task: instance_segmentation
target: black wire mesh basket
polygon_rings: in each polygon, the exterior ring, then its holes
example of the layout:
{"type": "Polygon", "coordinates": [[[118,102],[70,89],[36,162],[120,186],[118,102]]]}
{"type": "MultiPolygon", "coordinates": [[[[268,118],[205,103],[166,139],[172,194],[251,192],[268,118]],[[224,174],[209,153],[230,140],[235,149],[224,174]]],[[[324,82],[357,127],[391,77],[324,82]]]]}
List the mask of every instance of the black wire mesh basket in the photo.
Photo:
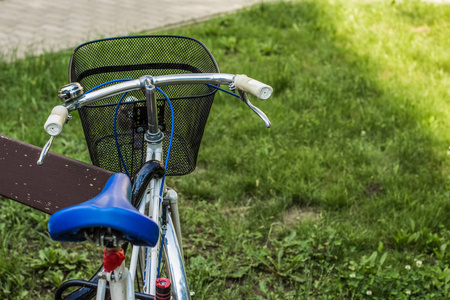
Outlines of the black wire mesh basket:
{"type": "MultiPolygon", "coordinates": [[[[194,39],[180,36],[158,36],[138,36],[104,39],[82,44],[73,51],[69,69],[69,81],[80,83],[86,91],[108,81],[130,78],[136,79],[144,75],[155,76],[173,74],[198,73],[219,73],[216,62],[207,48],[200,42],[194,39]]],[[[169,162],[166,171],[166,175],[178,176],[190,173],[195,169],[198,152],[204,129],[215,94],[215,88],[202,84],[196,85],[177,85],[161,87],[171,100],[174,109],[175,125],[171,129],[171,113],[169,105],[161,95],[157,93],[158,120],[160,128],[164,132],[163,147],[166,153],[169,143],[170,133],[173,129],[173,139],[169,162]]],[[[120,158],[114,134],[114,117],[118,103],[123,95],[117,95],[79,109],[80,116],[92,163],[97,166],[116,172],[124,172],[125,170],[120,158]]],[[[146,144],[144,137],[147,122],[145,97],[142,91],[132,91],[124,96],[117,110],[116,135],[125,164],[132,177],[146,160],[146,144]]]]}

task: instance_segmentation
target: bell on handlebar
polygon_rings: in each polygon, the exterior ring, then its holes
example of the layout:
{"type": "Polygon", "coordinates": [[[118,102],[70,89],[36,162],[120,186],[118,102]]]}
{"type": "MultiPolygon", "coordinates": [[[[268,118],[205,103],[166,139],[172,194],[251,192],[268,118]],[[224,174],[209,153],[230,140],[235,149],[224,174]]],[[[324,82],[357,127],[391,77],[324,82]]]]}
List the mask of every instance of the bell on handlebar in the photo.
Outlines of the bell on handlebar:
{"type": "Polygon", "coordinates": [[[58,94],[61,101],[66,102],[74,99],[79,97],[84,93],[83,88],[79,83],[75,82],[67,84],[62,87],[61,87],[58,94]]]}

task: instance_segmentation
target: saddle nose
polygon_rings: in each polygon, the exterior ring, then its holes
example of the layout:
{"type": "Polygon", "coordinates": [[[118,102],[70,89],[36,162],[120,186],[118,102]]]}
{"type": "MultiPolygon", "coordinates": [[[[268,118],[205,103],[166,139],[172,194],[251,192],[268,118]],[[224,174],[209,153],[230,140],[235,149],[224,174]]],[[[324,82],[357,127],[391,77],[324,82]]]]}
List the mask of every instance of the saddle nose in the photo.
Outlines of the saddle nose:
{"type": "Polygon", "coordinates": [[[159,228],[157,224],[148,217],[142,214],[130,203],[131,191],[131,182],[127,175],[121,173],[117,173],[110,177],[101,193],[92,199],[77,205],[60,210],[51,216],[48,225],[49,233],[53,240],[60,241],[77,242],[86,240],[84,231],[94,232],[96,229],[109,228],[121,234],[122,238],[134,245],[153,247],[157,243],[159,236],[159,228]]]}

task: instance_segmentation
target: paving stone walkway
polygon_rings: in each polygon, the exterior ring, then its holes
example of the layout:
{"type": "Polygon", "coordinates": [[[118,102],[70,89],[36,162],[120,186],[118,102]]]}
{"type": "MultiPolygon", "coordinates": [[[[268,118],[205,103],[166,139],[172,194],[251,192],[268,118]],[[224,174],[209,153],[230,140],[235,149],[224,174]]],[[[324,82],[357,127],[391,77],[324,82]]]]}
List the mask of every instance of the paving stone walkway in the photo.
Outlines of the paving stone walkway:
{"type": "MultiPolygon", "coordinates": [[[[230,12],[265,0],[120,0],[0,0],[0,55],[15,53],[17,57],[22,57],[25,53],[38,54],[46,51],[72,48],[84,42],[98,38],[124,35],[145,30],[155,31],[159,28],[204,20],[217,14],[230,12]]],[[[422,0],[443,4],[449,4],[450,0],[422,0]]]]}
{"type": "Polygon", "coordinates": [[[47,50],[56,50],[74,47],[82,43],[93,39],[123,35],[144,30],[154,30],[163,27],[191,22],[200,21],[215,15],[233,11],[262,1],[259,0],[139,0],[0,0],[0,54],[10,54],[16,52],[19,57],[26,53],[37,54],[47,50]]]}

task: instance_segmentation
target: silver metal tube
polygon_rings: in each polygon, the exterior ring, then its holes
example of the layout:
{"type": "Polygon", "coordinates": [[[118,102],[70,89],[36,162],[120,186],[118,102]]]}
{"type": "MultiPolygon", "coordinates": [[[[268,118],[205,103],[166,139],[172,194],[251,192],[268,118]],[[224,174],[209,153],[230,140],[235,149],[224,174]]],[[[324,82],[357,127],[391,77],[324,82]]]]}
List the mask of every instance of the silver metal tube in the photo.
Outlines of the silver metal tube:
{"type": "Polygon", "coordinates": [[[184,299],[190,299],[190,293],[189,293],[183,260],[174,230],[172,221],[170,215],[168,215],[168,221],[167,228],[164,245],[166,259],[169,270],[170,278],[172,286],[172,297],[177,300],[184,299]]]}
{"type": "Polygon", "coordinates": [[[181,230],[179,215],[178,210],[178,206],[175,202],[175,204],[171,204],[172,208],[172,213],[174,218],[173,223],[174,221],[174,227],[177,238],[177,241],[179,241],[179,245],[181,256],[183,257],[184,253],[183,255],[182,241],[181,230]]]}
{"type": "Polygon", "coordinates": [[[135,300],[134,281],[130,275],[129,271],[125,268],[124,275],[126,279],[126,300],[135,300]]]}
{"type": "Polygon", "coordinates": [[[100,278],[98,281],[97,291],[96,300],[103,300],[105,299],[106,291],[106,279],[100,278]]]}
{"type": "Polygon", "coordinates": [[[76,100],[72,102],[67,102],[63,105],[70,111],[77,109],[80,107],[88,105],[93,103],[99,100],[119,94],[136,90],[141,88],[141,81],[139,79],[131,80],[111,86],[85,94],[76,100]]]}
{"type": "Polygon", "coordinates": [[[173,224],[177,238],[178,243],[182,257],[183,257],[183,246],[181,233],[181,229],[179,216],[178,207],[178,198],[177,194],[174,190],[170,189],[167,191],[166,198],[167,196],[170,200],[170,205],[173,224]]]}
{"type": "MultiPolygon", "coordinates": [[[[141,247],[133,245],[131,258],[130,263],[130,270],[129,272],[133,283],[135,278],[138,260],[139,254],[140,256],[140,251],[141,247]]],[[[145,199],[146,195],[145,193],[141,200],[140,206],[139,207],[139,211],[141,214],[145,214],[146,203],[145,199]]]]}
{"type": "Polygon", "coordinates": [[[46,156],[51,146],[55,136],[51,136],[49,140],[45,145],[43,148],[41,153],[37,162],[37,165],[41,166],[42,164],[43,166],[44,159],[46,156]]]}
{"type": "Polygon", "coordinates": [[[165,75],[152,77],[152,83],[157,87],[166,85],[183,84],[228,84],[233,83],[235,75],[230,74],[214,73],[196,73],[194,74],[185,74],[165,75]]]}
{"type": "Polygon", "coordinates": [[[180,74],[157,76],[153,77],[149,76],[144,76],[138,79],[120,83],[85,94],[74,101],[70,101],[63,104],[70,112],[84,106],[91,104],[99,100],[119,94],[136,90],[141,89],[144,85],[150,81],[154,86],[159,87],[167,85],[184,84],[229,84],[233,83],[235,75],[218,73],[197,73],[193,74],[180,74]]]}
{"type": "Polygon", "coordinates": [[[146,97],[147,110],[148,126],[148,130],[149,134],[153,135],[159,133],[160,131],[158,127],[157,110],[156,100],[155,93],[155,86],[149,83],[146,83],[143,90],[146,97]]]}

